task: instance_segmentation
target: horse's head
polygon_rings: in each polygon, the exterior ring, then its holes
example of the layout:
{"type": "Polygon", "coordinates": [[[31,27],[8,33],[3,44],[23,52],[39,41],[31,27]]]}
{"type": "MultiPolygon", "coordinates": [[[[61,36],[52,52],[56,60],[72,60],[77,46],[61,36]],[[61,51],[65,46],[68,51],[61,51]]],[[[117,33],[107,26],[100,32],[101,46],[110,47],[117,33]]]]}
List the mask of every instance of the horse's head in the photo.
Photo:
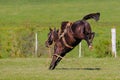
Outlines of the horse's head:
{"type": "Polygon", "coordinates": [[[58,34],[55,28],[54,30],[50,28],[49,30],[51,31],[48,33],[48,38],[46,42],[45,41],[46,47],[50,47],[48,46],[52,45],[52,43],[56,41],[58,38],[58,34]]]}

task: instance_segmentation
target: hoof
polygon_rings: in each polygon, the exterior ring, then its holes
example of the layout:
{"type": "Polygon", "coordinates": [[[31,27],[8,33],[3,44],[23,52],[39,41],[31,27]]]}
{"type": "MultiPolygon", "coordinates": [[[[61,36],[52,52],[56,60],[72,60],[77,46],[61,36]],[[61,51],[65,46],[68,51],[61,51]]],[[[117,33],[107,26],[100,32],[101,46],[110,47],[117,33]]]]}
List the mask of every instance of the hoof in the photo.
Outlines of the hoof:
{"type": "Polygon", "coordinates": [[[94,48],[91,46],[89,46],[90,51],[92,49],[94,48]]]}
{"type": "Polygon", "coordinates": [[[50,66],[49,69],[50,70],[54,70],[54,66],[50,66]]]}

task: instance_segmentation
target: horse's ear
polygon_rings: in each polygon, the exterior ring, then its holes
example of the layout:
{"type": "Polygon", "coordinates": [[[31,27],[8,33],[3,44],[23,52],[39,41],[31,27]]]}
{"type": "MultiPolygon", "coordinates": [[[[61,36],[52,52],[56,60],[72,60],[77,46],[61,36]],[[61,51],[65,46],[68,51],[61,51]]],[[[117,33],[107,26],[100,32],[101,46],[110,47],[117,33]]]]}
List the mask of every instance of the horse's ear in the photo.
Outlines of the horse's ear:
{"type": "Polygon", "coordinates": [[[59,32],[59,29],[57,29],[57,32],[59,32]]]}
{"type": "Polygon", "coordinates": [[[49,28],[50,31],[52,31],[52,28],[49,28]]]}
{"type": "Polygon", "coordinates": [[[56,27],[55,29],[54,27],[54,32],[57,33],[56,27]]]}
{"type": "Polygon", "coordinates": [[[56,28],[54,28],[54,31],[56,31],[56,28]]]}

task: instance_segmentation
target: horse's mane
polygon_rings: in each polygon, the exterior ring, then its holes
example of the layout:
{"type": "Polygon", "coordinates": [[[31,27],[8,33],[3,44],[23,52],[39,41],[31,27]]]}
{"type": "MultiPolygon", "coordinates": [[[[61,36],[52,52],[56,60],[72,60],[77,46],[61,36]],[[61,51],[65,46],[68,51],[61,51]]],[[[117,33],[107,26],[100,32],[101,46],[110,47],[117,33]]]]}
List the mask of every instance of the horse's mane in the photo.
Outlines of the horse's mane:
{"type": "Polygon", "coordinates": [[[59,39],[59,32],[58,34],[59,29],[57,30],[55,29],[53,30],[54,34],[54,38],[55,40],[59,39]]]}

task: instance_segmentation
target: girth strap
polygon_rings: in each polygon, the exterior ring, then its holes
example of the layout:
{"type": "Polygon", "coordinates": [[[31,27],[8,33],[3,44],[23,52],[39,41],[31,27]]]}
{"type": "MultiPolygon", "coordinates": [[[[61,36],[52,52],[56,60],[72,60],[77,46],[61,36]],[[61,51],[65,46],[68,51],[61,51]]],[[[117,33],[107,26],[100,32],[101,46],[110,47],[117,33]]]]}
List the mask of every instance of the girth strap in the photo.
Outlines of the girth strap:
{"type": "Polygon", "coordinates": [[[63,57],[57,54],[54,54],[52,55],[62,59],[63,57]]]}
{"type": "Polygon", "coordinates": [[[65,46],[69,48],[73,48],[73,47],[67,44],[65,39],[66,38],[62,37],[63,42],[65,46]]]}

